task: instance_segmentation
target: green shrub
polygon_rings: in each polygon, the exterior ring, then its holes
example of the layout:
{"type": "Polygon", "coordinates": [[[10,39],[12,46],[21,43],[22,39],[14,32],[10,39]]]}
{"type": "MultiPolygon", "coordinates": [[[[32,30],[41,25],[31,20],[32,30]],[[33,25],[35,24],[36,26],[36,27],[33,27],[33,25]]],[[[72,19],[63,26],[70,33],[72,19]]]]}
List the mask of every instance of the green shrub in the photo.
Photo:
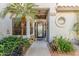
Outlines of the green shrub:
{"type": "Polygon", "coordinates": [[[0,55],[9,55],[14,51],[16,47],[20,46],[22,43],[27,49],[30,45],[30,44],[28,40],[26,39],[28,38],[24,39],[20,37],[11,36],[7,37],[3,38],[4,39],[0,41],[0,55]]]}
{"type": "Polygon", "coordinates": [[[52,41],[51,46],[52,50],[57,51],[65,52],[69,52],[74,51],[73,45],[72,44],[68,39],[64,38],[61,36],[59,37],[54,37],[54,40],[52,41]],[[54,47],[55,47],[55,48],[54,49],[54,47]]]}
{"type": "Polygon", "coordinates": [[[22,43],[27,49],[30,45],[30,43],[28,39],[27,38],[23,38],[25,39],[22,39],[22,43]]]}
{"type": "Polygon", "coordinates": [[[4,45],[0,45],[0,54],[1,56],[4,55],[4,50],[3,52],[4,48],[4,45]]]}

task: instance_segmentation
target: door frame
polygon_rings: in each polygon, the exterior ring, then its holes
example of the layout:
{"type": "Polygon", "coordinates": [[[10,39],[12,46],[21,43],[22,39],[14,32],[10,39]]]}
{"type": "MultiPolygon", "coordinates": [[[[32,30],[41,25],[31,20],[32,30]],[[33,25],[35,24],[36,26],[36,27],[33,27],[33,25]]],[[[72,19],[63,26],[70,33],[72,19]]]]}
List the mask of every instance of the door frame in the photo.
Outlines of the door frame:
{"type": "Polygon", "coordinates": [[[46,37],[47,35],[47,29],[46,25],[47,26],[45,21],[45,23],[42,21],[37,21],[37,23],[36,21],[34,25],[35,29],[34,30],[35,34],[35,38],[48,38],[46,37]],[[38,24],[41,23],[43,27],[42,30],[42,37],[38,37],[38,24]],[[44,33],[44,31],[45,31],[45,32],[44,33]]]}

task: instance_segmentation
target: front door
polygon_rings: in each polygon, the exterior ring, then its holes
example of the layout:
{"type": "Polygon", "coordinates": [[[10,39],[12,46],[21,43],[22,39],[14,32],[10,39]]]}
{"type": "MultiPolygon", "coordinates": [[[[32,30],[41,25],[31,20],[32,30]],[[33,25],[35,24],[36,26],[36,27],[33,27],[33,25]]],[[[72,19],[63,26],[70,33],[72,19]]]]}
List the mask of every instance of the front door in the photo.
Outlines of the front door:
{"type": "Polygon", "coordinates": [[[45,23],[41,22],[36,22],[35,25],[35,37],[38,38],[45,38],[46,36],[46,27],[45,23]]]}
{"type": "Polygon", "coordinates": [[[43,31],[44,33],[44,25],[42,23],[38,23],[37,26],[37,38],[43,38],[44,36],[43,31]]]}

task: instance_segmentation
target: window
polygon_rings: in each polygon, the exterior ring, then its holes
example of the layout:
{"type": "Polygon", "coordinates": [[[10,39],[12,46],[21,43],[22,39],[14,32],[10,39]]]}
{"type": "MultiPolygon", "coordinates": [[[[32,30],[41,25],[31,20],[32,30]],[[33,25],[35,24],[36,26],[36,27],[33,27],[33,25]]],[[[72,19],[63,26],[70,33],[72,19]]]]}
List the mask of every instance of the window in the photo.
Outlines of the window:
{"type": "Polygon", "coordinates": [[[15,35],[26,35],[26,18],[22,17],[23,18],[18,17],[17,18],[13,18],[12,23],[12,34],[15,35]]]}

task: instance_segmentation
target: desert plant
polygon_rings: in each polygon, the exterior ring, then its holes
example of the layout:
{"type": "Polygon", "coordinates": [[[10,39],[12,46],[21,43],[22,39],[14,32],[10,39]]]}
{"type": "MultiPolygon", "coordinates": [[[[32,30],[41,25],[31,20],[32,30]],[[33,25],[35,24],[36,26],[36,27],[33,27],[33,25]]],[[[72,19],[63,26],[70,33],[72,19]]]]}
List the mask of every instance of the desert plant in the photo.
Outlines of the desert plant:
{"type": "Polygon", "coordinates": [[[70,52],[74,50],[72,43],[67,40],[69,39],[63,38],[62,36],[58,39],[59,49],[60,51],[65,52],[70,52]]]}
{"type": "Polygon", "coordinates": [[[52,50],[56,51],[65,52],[69,52],[74,51],[74,49],[72,44],[68,39],[61,37],[63,36],[58,37],[56,36],[53,41],[51,45],[52,46],[52,50]],[[54,47],[55,47],[55,48],[54,49],[54,47]]]}

